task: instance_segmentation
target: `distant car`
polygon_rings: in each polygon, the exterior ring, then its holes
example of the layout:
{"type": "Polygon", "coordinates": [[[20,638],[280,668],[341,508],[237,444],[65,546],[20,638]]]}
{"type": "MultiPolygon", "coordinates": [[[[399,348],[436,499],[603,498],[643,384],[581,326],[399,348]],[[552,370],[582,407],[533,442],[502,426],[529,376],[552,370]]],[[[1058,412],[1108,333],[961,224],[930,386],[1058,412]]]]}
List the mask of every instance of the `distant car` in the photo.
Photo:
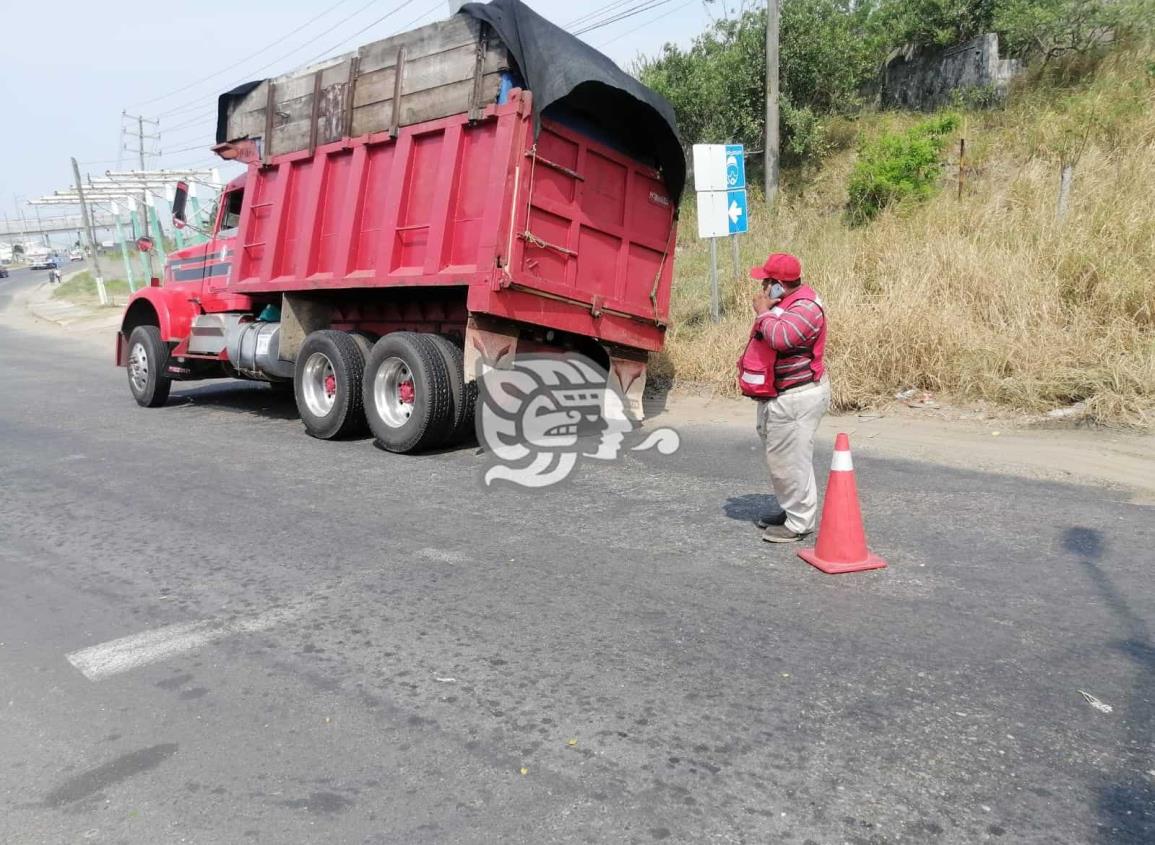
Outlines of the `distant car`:
{"type": "Polygon", "coordinates": [[[30,265],[30,269],[36,270],[45,269],[57,269],[59,265],[55,258],[46,258],[33,261],[30,265]]]}
{"type": "Polygon", "coordinates": [[[0,278],[8,278],[9,274],[7,268],[0,266],[0,278]]]}
{"type": "Polygon", "coordinates": [[[69,253],[69,261],[74,262],[83,261],[85,256],[81,250],[74,250],[69,253]]]}

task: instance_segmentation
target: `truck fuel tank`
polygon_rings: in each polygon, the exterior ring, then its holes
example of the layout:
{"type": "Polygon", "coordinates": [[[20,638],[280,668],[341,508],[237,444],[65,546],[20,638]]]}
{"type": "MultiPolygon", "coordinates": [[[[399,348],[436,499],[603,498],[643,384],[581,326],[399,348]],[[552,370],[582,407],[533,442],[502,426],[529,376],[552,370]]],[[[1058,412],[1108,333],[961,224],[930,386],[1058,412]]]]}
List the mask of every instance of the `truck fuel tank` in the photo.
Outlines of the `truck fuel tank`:
{"type": "Polygon", "coordinates": [[[251,321],[230,326],[226,345],[229,361],[238,373],[249,378],[264,380],[275,379],[292,379],[294,374],[294,362],[280,360],[279,355],[279,336],[281,324],[277,322],[251,321]]]}

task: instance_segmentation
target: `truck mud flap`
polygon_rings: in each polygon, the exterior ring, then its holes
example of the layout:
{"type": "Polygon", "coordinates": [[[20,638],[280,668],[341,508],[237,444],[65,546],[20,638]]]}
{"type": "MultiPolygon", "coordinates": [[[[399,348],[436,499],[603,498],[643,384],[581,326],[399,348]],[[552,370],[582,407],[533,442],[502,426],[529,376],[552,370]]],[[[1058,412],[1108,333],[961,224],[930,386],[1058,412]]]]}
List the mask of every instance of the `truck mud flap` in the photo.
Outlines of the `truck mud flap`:
{"type": "Polygon", "coordinates": [[[466,383],[472,382],[489,369],[506,369],[512,364],[518,345],[519,329],[501,321],[493,320],[472,314],[467,321],[464,348],[464,371],[466,383]]]}

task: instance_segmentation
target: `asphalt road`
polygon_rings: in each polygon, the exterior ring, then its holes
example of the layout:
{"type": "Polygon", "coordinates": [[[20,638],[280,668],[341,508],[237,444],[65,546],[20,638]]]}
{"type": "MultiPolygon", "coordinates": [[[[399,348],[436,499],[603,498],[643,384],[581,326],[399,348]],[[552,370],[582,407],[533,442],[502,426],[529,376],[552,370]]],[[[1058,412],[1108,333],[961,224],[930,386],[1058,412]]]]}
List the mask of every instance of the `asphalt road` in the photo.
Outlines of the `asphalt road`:
{"type": "MultiPolygon", "coordinates": [[[[145,843],[836,842],[1150,842],[1155,836],[1155,670],[1152,512],[1098,490],[948,470],[914,462],[856,460],[872,546],[891,566],[870,574],[824,577],[783,548],[762,544],[750,521],[767,502],[754,432],[688,427],[677,455],[634,454],[615,464],[586,464],[565,488],[531,494],[483,490],[474,449],[407,458],[380,452],[365,440],[328,444],[305,437],[291,402],[260,386],[226,383],[177,387],[167,408],[147,412],[131,403],[123,371],[64,339],[0,331],[0,842],[145,843]],[[1113,709],[1095,709],[1080,690],[1113,709]]],[[[0,306],[27,279],[0,280],[0,306]]]]}

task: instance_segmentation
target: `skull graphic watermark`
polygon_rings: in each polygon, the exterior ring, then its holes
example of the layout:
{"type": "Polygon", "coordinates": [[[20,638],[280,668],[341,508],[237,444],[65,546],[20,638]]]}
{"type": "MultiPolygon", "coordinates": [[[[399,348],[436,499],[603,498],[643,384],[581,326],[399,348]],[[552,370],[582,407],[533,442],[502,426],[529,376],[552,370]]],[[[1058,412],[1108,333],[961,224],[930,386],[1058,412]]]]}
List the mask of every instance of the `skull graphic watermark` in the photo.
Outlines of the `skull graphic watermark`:
{"type": "MultiPolygon", "coordinates": [[[[477,435],[491,459],[482,477],[486,486],[502,482],[525,488],[545,488],[570,478],[581,458],[609,461],[617,459],[638,426],[627,414],[624,396],[608,382],[607,372],[590,359],[575,353],[576,354],[519,356],[508,369],[487,368],[478,378],[477,435]]],[[[629,448],[632,452],[655,449],[668,456],[680,447],[680,436],[672,429],[662,427],[629,448]]]]}

